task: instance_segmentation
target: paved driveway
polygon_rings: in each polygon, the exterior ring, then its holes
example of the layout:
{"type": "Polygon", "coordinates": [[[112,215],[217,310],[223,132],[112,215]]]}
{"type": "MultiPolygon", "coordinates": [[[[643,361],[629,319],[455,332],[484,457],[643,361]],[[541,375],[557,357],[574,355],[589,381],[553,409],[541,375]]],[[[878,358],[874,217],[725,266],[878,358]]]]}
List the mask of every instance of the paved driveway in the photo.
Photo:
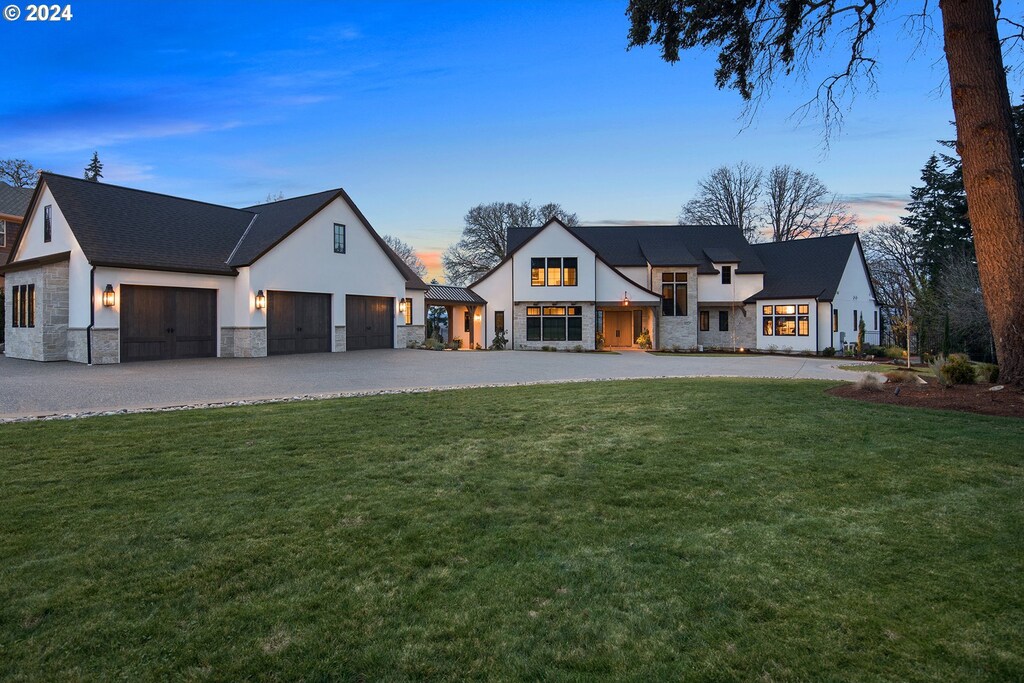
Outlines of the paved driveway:
{"type": "Polygon", "coordinates": [[[181,405],[367,391],[598,379],[704,376],[728,376],[833,379],[855,379],[858,374],[836,369],[837,359],[769,356],[658,356],[641,352],[626,352],[619,355],[530,352],[433,352],[401,349],[247,359],[207,359],[135,363],[91,367],[68,362],[42,363],[0,357],[0,418],[136,408],[165,407],[181,405]]]}

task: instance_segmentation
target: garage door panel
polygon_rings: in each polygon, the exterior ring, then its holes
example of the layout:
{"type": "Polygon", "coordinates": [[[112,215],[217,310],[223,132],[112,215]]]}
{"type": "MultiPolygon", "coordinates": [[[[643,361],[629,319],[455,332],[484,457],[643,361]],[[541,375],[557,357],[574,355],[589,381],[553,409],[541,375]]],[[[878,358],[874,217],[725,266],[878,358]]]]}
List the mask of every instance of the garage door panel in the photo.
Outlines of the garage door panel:
{"type": "Polygon", "coordinates": [[[301,353],[331,352],[331,294],[271,291],[268,294],[268,355],[277,355],[301,353]]]}
{"type": "Polygon", "coordinates": [[[215,356],[217,351],[216,290],[122,285],[121,290],[120,334],[121,338],[121,361],[134,361],[215,356]]]}
{"type": "Polygon", "coordinates": [[[348,350],[356,350],[393,347],[393,299],[382,297],[348,296],[346,300],[346,341],[348,350]]]}

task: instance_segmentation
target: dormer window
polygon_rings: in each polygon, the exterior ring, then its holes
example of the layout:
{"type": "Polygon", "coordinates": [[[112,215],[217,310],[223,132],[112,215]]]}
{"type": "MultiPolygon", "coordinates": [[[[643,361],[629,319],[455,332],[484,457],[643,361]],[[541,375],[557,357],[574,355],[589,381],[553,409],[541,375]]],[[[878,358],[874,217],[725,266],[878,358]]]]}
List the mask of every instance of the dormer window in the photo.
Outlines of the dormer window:
{"type": "Polygon", "coordinates": [[[342,224],[334,223],[334,252],[337,253],[342,254],[346,253],[346,226],[342,224]]]}
{"type": "Polygon", "coordinates": [[[52,239],[52,205],[48,205],[44,207],[44,228],[43,241],[48,244],[52,239]]]}
{"type": "Polygon", "coordinates": [[[731,284],[732,278],[732,265],[723,265],[721,273],[721,280],[722,284],[731,284]]]}

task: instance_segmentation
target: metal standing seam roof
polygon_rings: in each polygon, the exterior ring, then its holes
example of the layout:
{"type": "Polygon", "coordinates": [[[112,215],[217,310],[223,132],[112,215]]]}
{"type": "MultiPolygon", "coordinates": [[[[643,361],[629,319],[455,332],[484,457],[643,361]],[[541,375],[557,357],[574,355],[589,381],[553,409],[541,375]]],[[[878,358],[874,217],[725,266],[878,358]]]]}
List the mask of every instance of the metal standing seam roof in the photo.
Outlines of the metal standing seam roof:
{"type": "Polygon", "coordinates": [[[468,288],[436,284],[430,284],[425,297],[428,301],[430,300],[448,303],[464,303],[481,305],[487,303],[484,299],[468,288]]]}

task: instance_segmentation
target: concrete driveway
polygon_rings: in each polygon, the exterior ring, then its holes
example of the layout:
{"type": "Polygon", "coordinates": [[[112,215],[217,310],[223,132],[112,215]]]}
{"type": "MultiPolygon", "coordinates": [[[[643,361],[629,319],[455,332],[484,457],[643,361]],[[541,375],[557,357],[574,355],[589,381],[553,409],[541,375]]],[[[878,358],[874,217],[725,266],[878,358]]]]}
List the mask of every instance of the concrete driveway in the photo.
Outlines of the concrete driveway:
{"type": "Polygon", "coordinates": [[[710,376],[728,376],[852,380],[859,374],[834,368],[842,360],[810,357],[754,356],[658,356],[642,352],[625,352],[619,355],[530,352],[434,352],[402,349],[244,359],[206,359],[135,363],[91,367],[67,362],[43,363],[0,357],[0,418],[159,407],[371,391],[515,384],[572,380],[710,376]]]}

